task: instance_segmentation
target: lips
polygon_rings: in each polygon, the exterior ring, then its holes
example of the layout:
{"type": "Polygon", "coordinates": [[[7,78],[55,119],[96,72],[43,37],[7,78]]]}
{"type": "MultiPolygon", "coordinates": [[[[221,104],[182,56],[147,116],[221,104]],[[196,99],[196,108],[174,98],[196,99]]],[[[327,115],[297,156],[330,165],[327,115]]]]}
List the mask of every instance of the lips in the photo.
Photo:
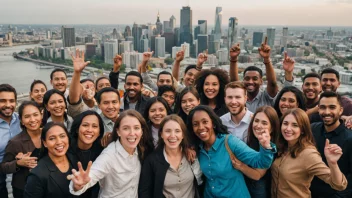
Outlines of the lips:
{"type": "Polygon", "coordinates": [[[66,148],[62,145],[58,146],[57,145],[54,149],[58,152],[60,152],[58,153],[64,152],[64,148],[66,148]]]}
{"type": "Polygon", "coordinates": [[[9,108],[5,108],[7,109],[3,109],[4,114],[12,114],[13,113],[13,109],[9,108]]]}
{"type": "Polygon", "coordinates": [[[137,139],[138,138],[127,138],[127,141],[130,143],[135,143],[137,139]]]}

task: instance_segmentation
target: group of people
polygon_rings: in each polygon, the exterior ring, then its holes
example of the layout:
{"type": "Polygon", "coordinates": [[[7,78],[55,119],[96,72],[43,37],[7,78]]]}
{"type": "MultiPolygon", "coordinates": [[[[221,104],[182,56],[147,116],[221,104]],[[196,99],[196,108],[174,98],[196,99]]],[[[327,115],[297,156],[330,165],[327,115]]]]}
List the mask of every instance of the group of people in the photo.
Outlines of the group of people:
{"type": "Polygon", "coordinates": [[[234,45],[230,51],[230,71],[219,69],[203,69],[202,65],[207,59],[207,53],[199,54],[197,65],[188,65],[180,79],[180,64],[184,57],[184,50],[179,51],[176,55],[172,73],[165,71],[159,73],[155,83],[145,69],[154,52],[145,52],[137,71],[126,73],[123,96],[117,89],[119,82],[119,71],[122,64],[122,56],[115,55],[113,68],[108,77],[103,76],[94,81],[90,79],[81,79],[81,73],[89,63],[85,61],[84,52],[77,50],[72,56],[74,71],[69,89],[66,72],[61,69],[54,69],[50,75],[52,90],[40,80],[35,80],[30,87],[30,100],[22,102],[15,113],[17,98],[16,90],[9,84],[0,84],[0,197],[7,197],[6,174],[12,174],[12,193],[15,198],[62,197],[190,197],[252,197],[256,198],[277,197],[312,197],[321,198],[352,197],[352,130],[352,99],[341,97],[336,91],[339,85],[339,73],[331,68],[325,69],[320,73],[308,73],[303,78],[302,91],[294,86],[294,60],[285,54],[282,66],[286,77],[280,92],[273,66],[270,59],[270,48],[265,41],[259,49],[266,71],[267,87],[262,89],[264,72],[256,66],[247,67],[243,72],[243,81],[239,79],[238,68],[239,45],[234,45]]]}

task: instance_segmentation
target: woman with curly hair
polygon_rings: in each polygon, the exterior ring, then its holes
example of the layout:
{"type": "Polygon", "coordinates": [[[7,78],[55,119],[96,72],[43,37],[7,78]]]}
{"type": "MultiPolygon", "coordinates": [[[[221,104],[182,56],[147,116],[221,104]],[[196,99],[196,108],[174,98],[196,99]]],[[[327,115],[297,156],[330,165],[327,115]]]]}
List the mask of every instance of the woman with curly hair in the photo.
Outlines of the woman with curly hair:
{"type": "Polygon", "coordinates": [[[225,85],[229,83],[230,81],[228,74],[225,70],[219,69],[215,69],[213,70],[203,70],[197,74],[195,82],[196,88],[200,96],[200,100],[202,105],[206,105],[210,106],[219,117],[223,115],[228,112],[228,111],[225,104],[224,97],[224,91],[225,85]]]}

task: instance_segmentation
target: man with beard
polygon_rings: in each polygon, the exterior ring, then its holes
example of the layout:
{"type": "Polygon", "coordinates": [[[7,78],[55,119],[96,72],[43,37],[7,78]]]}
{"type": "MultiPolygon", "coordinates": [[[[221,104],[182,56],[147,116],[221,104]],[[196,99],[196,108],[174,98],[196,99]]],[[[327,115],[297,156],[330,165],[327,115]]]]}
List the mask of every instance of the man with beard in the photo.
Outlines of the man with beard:
{"type": "Polygon", "coordinates": [[[53,87],[53,89],[56,89],[63,93],[67,99],[69,93],[68,92],[67,88],[68,84],[67,76],[65,71],[63,69],[57,68],[52,71],[50,75],[50,82],[53,87]]]}
{"type": "Polygon", "coordinates": [[[316,144],[317,149],[321,155],[324,162],[327,164],[326,158],[324,152],[324,148],[326,139],[328,139],[331,144],[336,144],[342,148],[342,155],[337,164],[341,171],[346,177],[348,184],[346,190],[342,191],[337,191],[333,189],[327,184],[323,181],[316,177],[312,181],[310,190],[313,198],[333,198],[337,197],[342,198],[352,198],[352,131],[346,128],[343,122],[339,119],[342,114],[343,110],[341,102],[341,98],[336,92],[326,91],[321,94],[318,107],[319,107],[319,114],[321,117],[323,122],[319,122],[311,124],[311,128],[313,133],[316,144]]]}
{"type": "MultiPolygon", "coordinates": [[[[5,153],[5,149],[9,140],[21,132],[20,123],[19,117],[17,113],[14,113],[16,106],[17,98],[17,94],[15,89],[11,85],[7,84],[1,84],[0,87],[0,162],[2,161],[5,153]]],[[[8,194],[6,186],[6,174],[1,173],[2,171],[0,170],[0,198],[7,198],[8,194]]]]}
{"type": "Polygon", "coordinates": [[[246,108],[245,106],[247,99],[246,89],[241,82],[237,81],[238,82],[231,82],[225,86],[225,103],[229,111],[229,112],[220,117],[223,124],[227,126],[228,132],[232,134],[247,144],[248,129],[253,113],[246,108]]]}
{"type": "Polygon", "coordinates": [[[307,113],[309,116],[311,123],[315,122],[319,122],[322,121],[320,116],[319,115],[318,110],[319,96],[322,91],[321,80],[321,78],[319,74],[315,73],[307,73],[303,78],[302,90],[306,100],[307,113]]]}
{"type": "MultiPolygon", "coordinates": [[[[250,111],[255,112],[258,107],[266,105],[273,106],[275,97],[278,93],[278,89],[275,72],[272,64],[270,58],[271,47],[267,44],[267,36],[264,42],[258,50],[260,55],[263,59],[263,62],[266,68],[267,88],[263,91],[259,89],[263,83],[263,73],[261,69],[255,66],[250,66],[245,69],[243,73],[243,82],[245,87],[247,91],[247,99],[246,106],[250,111]]],[[[230,75],[231,81],[239,81],[238,70],[238,57],[240,53],[240,45],[238,44],[232,47],[230,51],[230,75]]],[[[284,86],[292,85],[293,80],[293,76],[294,60],[288,57],[285,51],[285,57],[283,63],[283,68],[285,71],[285,81],[284,86]]]]}

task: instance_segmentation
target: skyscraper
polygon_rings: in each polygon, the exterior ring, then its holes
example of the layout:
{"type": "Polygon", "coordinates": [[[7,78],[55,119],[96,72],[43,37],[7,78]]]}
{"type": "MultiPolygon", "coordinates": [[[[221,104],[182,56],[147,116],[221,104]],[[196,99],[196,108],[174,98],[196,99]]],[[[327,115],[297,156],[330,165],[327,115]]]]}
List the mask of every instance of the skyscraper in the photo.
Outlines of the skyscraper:
{"type": "Polygon", "coordinates": [[[222,7],[216,7],[215,20],[215,27],[214,31],[215,37],[216,40],[220,40],[222,35],[221,27],[222,23],[222,7]]]}
{"type": "Polygon", "coordinates": [[[95,55],[96,55],[96,45],[93,43],[86,43],[85,48],[85,53],[86,57],[90,58],[91,57],[95,55]]]}
{"type": "Polygon", "coordinates": [[[61,36],[63,44],[63,47],[69,47],[74,46],[76,45],[75,36],[75,29],[72,27],[68,27],[62,26],[61,31],[61,36]]]}
{"type": "Polygon", "coordinates": [[[126,26],[125,28],[124,35],[123,33],[124,38],[125,38],[132,35],[130,26],[126,26]]]}
{"type": "Polygon", "coordinates": [[[163,21],[163,32],[173,32],[171,28],[170,27],[170,21],[163,21]]]}
{"type": "Polygon", "coordinates": [[[180,29],[180,43],[184,43],[185,42],[191,44],[193,43],[192,32],[192,11],[190,7],[188,6],[182,8],[180,14],[181,18],[180,29]]]}
{"type": "Polygon", "coordinates": [[[115,55],[116,53],[117,55],[118,50],[117,41],[113,40],[109,40],[104,43],[104,62],[109,64],[113,64],[113,59],[115,55]]]}
{"type": "Polygon", "coordinates": [[[175,43],[176,46],[179,46],[180,44],[180,28],[174,28],[175,43]]]}
{"type": "Polygon", "coordinates": [[[161,36],[164,37],[165,37],[165,51],[171,54],[172,52],[172,47],[175,46],[175,37],[173,32],[163,32],[165,33],[161,36]]]}
{"type": "Polygon", "coordinates": [[[170,18],[169,26],[173,31],[176,26],[176,18],[172,15],[170,18]]]}
{"type": "Polygon", "coordinates": [[[140,47],[139,52],[147,52],[149,47],[148,44],[149,44],[149,40],[146,38],[142,39],[140,41],[140,47]]]}
{"type": "Polygon", "coordinates": [[[206,50],[208,49],[208,35],[206,34],[200,34],[199,33],[198,37],[197,41],[198,40],[197,44],[198,44],[197,50],[197,54],[202,53],[206,50]]]}
{"type": "Polygon", "coordinates": [[[268,40],[267,43],[273,50],[275,39],[275,28],[267,28],[267,36],[268,40]]]}
{"type": "Polygon", "coordinates": [[[112,38],[114,39],[118,39],[118,34],[116,28],[113,29],[112,38]]]}
{"type": "Polygon", "coordinates": [[[155,40],[155,56],[158,57],[165,57],[165,37],[156,37],[155,40]]]}
{"type": "Polygon", "coordinates": [[[229,19],[228,36],[228,49],[231,49],[232,46],[237,43],[237,39],[238,25],[238,19],[236,17],[232,17],[230,18],[229,19]]]}
{"type": "Polygon", "coordinates": [[[283,29],[283,33],[281,41],[281,46],[285,48],[286,48],[287,44],[288,32],[288,27],[284,27],[283,29]]]}
{"type": "Polygon", "coordinates": [[[139,51],[140,49],[140,41],[142,33],[142,28],[140,27],[135,23],[134,23],[132,28],[132,32],[133,40],[134,50],[139,51]]]}
{"type": "Polygon", "coordinates": [[[158,10],[157,21],[156,22],[157,34],[160,34],[161,36],[162,32],[163,25],[160,20],[160,15],[158,10]]]}
{"type": "Polygon", "coordinates": [[[207,20],[198,20],[199,32],[199,34],[208,34],[207,31],[207,20]]]}
{"type": "Polygon", "coordinates": [[[256,47],[260,47],[263,41],[263,32],[254,32],[253,35],[253,46],[256,47]]]}

